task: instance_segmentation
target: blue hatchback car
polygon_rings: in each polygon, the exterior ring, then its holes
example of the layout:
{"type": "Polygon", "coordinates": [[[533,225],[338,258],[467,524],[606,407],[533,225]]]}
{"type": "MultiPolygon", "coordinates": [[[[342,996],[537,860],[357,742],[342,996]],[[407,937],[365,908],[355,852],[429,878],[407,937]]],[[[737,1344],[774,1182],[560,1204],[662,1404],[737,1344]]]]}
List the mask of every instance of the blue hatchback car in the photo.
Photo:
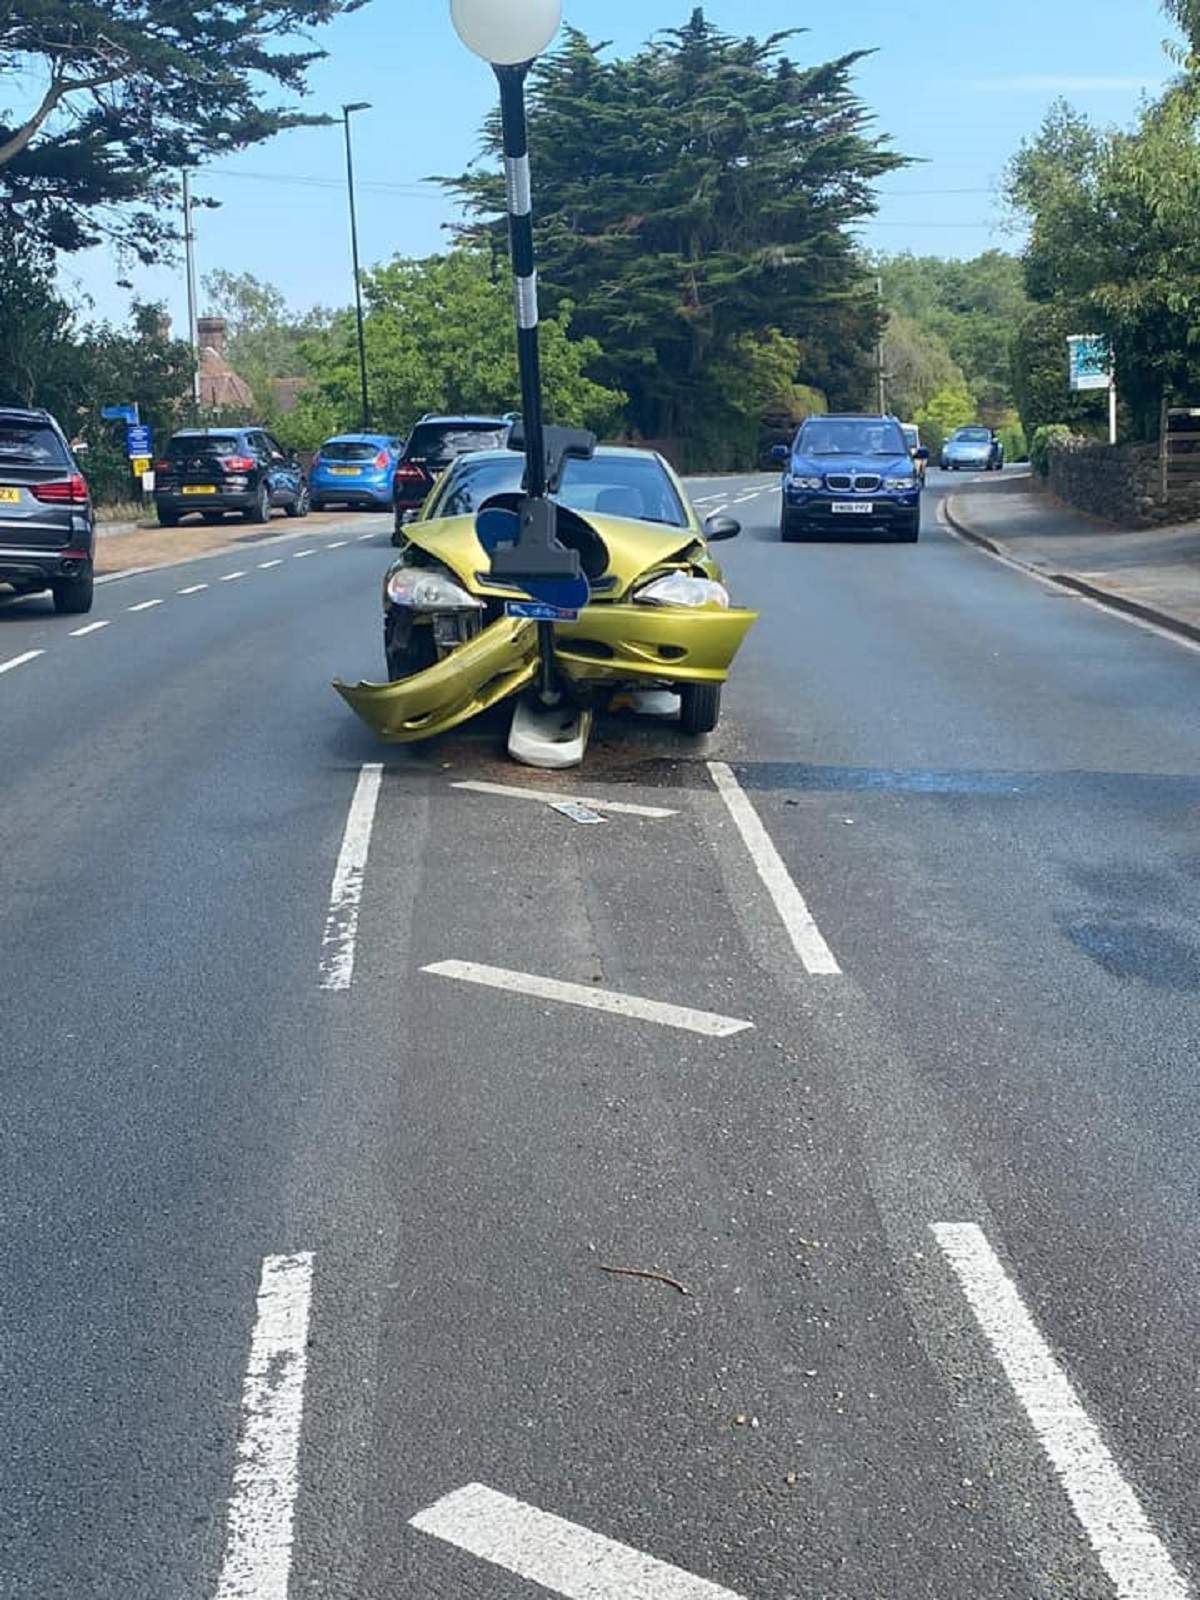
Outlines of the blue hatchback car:
{"type": "MultiPolygon", "coordinates": [[[[772,455],[783,465],[781,535],[785,542],[859,529],[882,530],[901,542],[917,542],[920,531],[922,481],[899,422],[888,416],[825,415],[808,419],[800,428],[791,446],[778,445],[772,455]]],[[[918,452],[918,459],[927,459],[927,452],[918,452]]]]}
{"type": "Polygon", "coordinates": [[[335,504],[378,510],[390,510],[392,506],[395,473],[404,442],[392,436],[368,433],[348,433],[333,437],[322,444],[311,465],[309,476],[310,502],[314,511],[335,504]]]}

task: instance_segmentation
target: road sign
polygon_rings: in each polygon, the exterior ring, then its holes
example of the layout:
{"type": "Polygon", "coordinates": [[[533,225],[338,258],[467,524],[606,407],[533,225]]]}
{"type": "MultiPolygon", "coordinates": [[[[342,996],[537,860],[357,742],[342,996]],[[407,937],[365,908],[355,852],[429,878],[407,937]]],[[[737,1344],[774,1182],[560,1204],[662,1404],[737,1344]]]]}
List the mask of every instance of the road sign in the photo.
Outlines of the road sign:
{"type": "Polygon", "coordinates": [[[1068,339],[1070,380],[1071,390],[1083,392],[1107,390],[1113,386],[1113,353],[1109,341],[1102,335],[1075,336],[1068,339]]]}
{"type": "Polygon", "coordinates": [[[571,1600],[706,1600],[741,1600],[732,1591],[563,1519],[475,1483],[450,1493],[412,1518],[409,1525],[571,1600]]]}
{"type": "MultiPolygon", "coordinates": [[[[517,548],[521,530],[520,518],[517,512],[502,506],[484,508],[476,517],[476,533],[480,543],[492,559],[493,571],[498,573],[500,581],[522,590],[534,600],[554,609],[556,614],[547,620],[562,620],[556,613],[563,611],[578,611],[586,604],[590,593],[588,581],[583,572],[571,573],[563,570],[531,574],[512,570],[511,549],[517,548]],[[510,557],[509,570],[498,568],[496,557],[501,550],[510,557]]],[[[542,553],[548,556],[557,555],[566,564],[569,552],[556,543],[542,553]]]]}
{"type": "Polygon", "coordinates": [[[579,612],[577,608],[562,607],[539,601],[508,601],[505,606],[506,614],[511,617],[529,620],[549,622],[567,621],[573,622],[578,620],[579,612]]]}
{"type": "Polygon", "coordinates": [[[139,456],[131,458],[131,466],[133,474],[138,477],[143,477],[149,469],[151,465],[151,458],[148,456],[139,456]]]}
{"type": "Polygon", "coordinates": [[[124,421],[130,424],[136,424],[138,420],[138,408],[136,403],[125,403],[114,405],[104,406],[101,410],[101,416],[104,420],[117,421],[124,421]]]}
{"type": "Polygon", "coordinates": [[[152,431],[149,426],[134,422],[129,424],[126,429],[126,443],[127,455],[131,458],[144,458],[152,455],[152,431]]]}

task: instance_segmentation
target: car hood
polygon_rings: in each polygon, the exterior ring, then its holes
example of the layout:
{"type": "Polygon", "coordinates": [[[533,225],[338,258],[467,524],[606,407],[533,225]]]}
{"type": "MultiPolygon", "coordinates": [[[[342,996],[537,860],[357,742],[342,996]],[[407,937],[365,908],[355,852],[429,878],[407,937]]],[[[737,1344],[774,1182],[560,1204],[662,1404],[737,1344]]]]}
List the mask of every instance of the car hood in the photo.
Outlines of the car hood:
{"type": "Polygon", "coordinates": [[[973,455],[990,454],[992,446],[990,441],[950,441],[946,447],[946,455],[973,455]]]}
{"type": "MultiPolygon", "coordinates": [[[[701,536],[693,529],[638,522],[628,519],[589,514],[584,520],[598,533],[608,552],[606,595],[616,598],[625,593],[633,582],[648,570],[672,559],[697,546],[697,560],[710,560],[701,536]]],[[[507,586],[490,582],[490,559],[477,538],[473,515],[411,523],[405,531],[410,541],[449,567],[470,592],[505,594],[507,586]]]]}
{"type": "Polygon", "coordinates": [[[793,458],[791,469],[794,476],[826,476],[830,474],[875,475],[882,477],[912,475],[914,462],[907,454],[892,457],[847,455],[793,458]]]}

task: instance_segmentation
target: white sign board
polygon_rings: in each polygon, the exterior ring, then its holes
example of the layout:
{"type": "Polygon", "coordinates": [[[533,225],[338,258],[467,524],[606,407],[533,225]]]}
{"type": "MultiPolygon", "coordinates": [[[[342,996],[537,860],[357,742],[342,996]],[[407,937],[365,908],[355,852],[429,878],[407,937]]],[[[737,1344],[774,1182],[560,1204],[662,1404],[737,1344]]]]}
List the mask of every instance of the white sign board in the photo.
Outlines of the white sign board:
{"type": "Polygon", "coordinates": [[[1087,335],[1068,338],[1069,356],[1070,386],[1073,391],[1104,391],[1113,387],[1113,354],[1108,340],[1103,335],[1087,335]]]}

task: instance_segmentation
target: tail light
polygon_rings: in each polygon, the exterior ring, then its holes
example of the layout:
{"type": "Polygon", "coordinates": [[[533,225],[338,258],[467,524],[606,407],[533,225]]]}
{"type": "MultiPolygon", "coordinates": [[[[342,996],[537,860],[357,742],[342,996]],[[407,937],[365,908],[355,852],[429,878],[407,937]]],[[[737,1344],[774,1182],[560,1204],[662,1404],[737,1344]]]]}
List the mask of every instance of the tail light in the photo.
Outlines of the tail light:
{"type": "Polygon", "coordinates": [[[39,484],[30,485],[30,491],[40,502],[56,504],[85,504],[88,499],[88,486],[83,476],[77,472],[66,479],[39,484]]]}
{"type": "Polygon", "coordinates": [[[407,482],[424,481],[425,474],[420,468],[410,464],[402,464],[398,469],[397,474],[398,478],[407,482]]]}
{"type": "Polygon", "coordinates": [[[222,464],[225,471],[236,473],[243,473],[251,471],[256,464],[253,458],[241,456],[230,456],[224,458],[222,464]]]}
{"type": "Polygon", "coordinates": [[[173,470],[174,464],[170,458],[162,458],[155,461],[154,466],[155,473],[167,473],[173,470]]]}
{"type": "Polygon", "coordinates": [[[381,449],[374,459],[374,466],[379,469],[386,469],[389,464],[390,458],[389,454],[385,449],[381,449]]]}

